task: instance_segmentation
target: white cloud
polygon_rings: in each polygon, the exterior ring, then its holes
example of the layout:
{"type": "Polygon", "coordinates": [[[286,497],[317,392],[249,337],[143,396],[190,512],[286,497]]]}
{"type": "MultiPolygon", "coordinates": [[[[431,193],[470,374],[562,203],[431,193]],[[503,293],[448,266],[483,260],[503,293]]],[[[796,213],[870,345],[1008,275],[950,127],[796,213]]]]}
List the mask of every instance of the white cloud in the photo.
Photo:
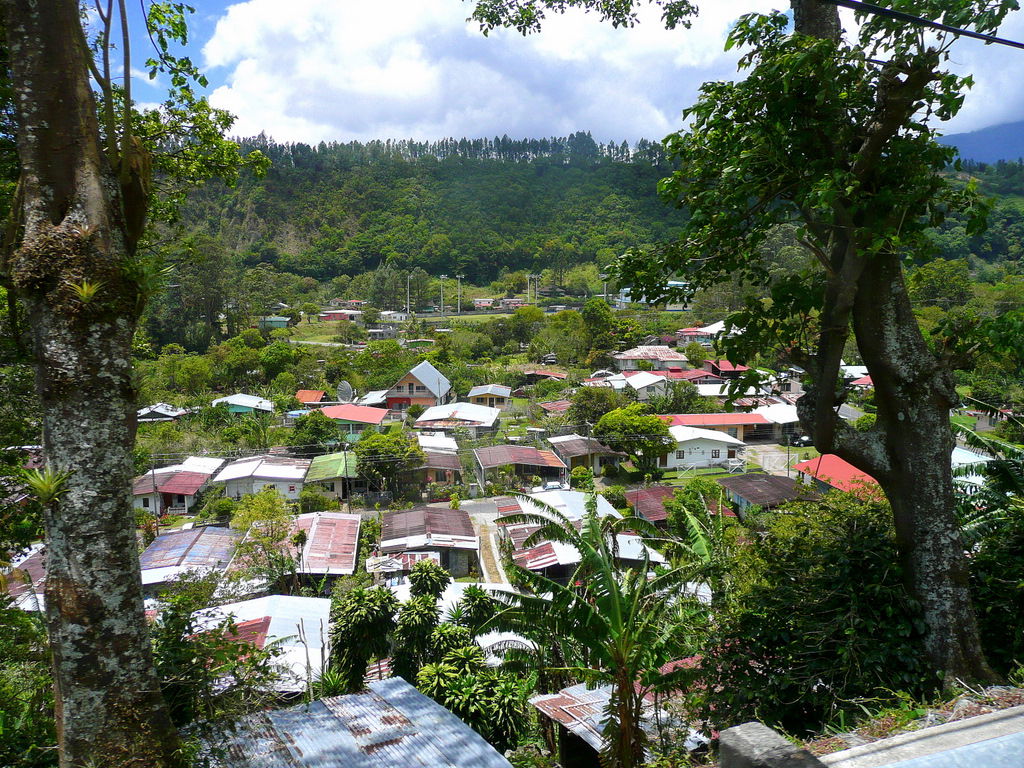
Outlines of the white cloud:
{"type": "MultiPolygon", "coordinates": [[[[404,137],[561,135],[574,130],[591,130],[599,140],[659,138],[678,126],[681,110],[693,102],[701,81],[734,77],[737,52],[722,52],[728,28],[742,13],[789,7],[788,0],[715,0],[705,3],[691,30],[664,30],[656,7],[642,7],[639,26],[622,30],[580,12],[549,16],[541,33],[524,38],[510,30],[496,30],[486,39],[467,17],[472,4],[458,0],[391,0],[375,3],[350,0],[249,0],[228,7],[203,50],[207,68],[223,83],[211,94],[211,102],[238,115],[234,133],[250,136],[263,130],[279,140],[315,141],[404,137]]],[[[956,50],[966,66],[977,70],[979,84],[954,128],[963,129],[1019,117],[1023,98],[1006,98],[1021,89],[1013,73],[1021,53],[962,42],[956,50]]],[[[1015,31],[1024,33],[1022,14],[1017,15],[1015,31]]]]}

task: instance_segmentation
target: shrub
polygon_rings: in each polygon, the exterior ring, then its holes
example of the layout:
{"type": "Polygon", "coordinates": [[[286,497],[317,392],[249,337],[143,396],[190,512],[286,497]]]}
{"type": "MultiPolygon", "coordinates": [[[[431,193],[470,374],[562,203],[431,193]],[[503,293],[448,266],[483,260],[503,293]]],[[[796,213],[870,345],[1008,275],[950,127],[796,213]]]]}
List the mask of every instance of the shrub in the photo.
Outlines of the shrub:
{"type": "Polygon", "coordinates": [[[616,509],[622,509],[627,506],[625,496],[625,487],[620,485],[613,485],[604,489],[601,493],[608,502],[616,509]]]}
{"type": "Polygon", "coordinates": [[[1024,660],[1024,624],[1011,618],[1024,615],[1024,505],[1009,505],[1004,522],[992,528],[980,542],[971,558],[971,587],[982,643],[987,659],[998,673],[1007,674],[1024,660]]]}
{"type": "Polygon", "coordinates": [[[716,608],[716,623],[695,676],[703,682],[697,701],[720,728],[753,719],[795,733],[813,732],[843,710],[854,708],[857,697],[891,697],[894,689],[920,697],[936,685],[922,650],[923,625],[918,609],[903,587],[889,508],[885,503],[857,499],[847,494],[832,493],[820,501],[791,504],[761,520],[765,527],[757,533],[742,532],[726,565],[734,587],[716,608]]]}

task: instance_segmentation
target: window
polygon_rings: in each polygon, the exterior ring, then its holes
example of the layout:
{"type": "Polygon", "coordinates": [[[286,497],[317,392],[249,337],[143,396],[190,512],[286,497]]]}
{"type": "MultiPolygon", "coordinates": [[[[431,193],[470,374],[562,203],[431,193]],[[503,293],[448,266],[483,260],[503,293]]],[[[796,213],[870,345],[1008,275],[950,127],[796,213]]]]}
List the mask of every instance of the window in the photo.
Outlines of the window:
{"type": "Polygon", "coordinates": [[[683,450],[677,450],[676,453],[676,458],[677,460],[681,460],[685,459],[685,451],[683,450]]]}
{"type": "Polygon", "coordinates": [[[148,509],[150,506],[150,499],[147,497],[143,497],[142,502],[142,507],[148,509]]]}
{"type": "Polygon", "coordinates": [[[720,453],[721,453],[720,449],[712,449],[711,452],[711,458],[715,459],[720,458],[720,453]]]}
{"type": "MultiPolygon", "coordinates": [[[[416,392],[425,392],[427,388],[423,385],[416,385],[415,390],[416,388],[416,392]]],[[[410,390],[411,392],[411,387],[410,390]]]]}
{"type": "Polygon", "coordinates": [[[288,492],[293,493],[296,491],[296,487],[295,485],[291,485],[289,486],[288,487],[288,492]]]}
{"type": "Polygon", "coordinates": [[[328,491],[331,492],[335,492],[335,486],[334,482],[325,482],[321,485],[328,491]]]}
{"type": "Polygon", "coordinates": [[[727,434],[732,437],[738,437],[738,428],[734,427],[729,427],[727,430],[727,434]]]}

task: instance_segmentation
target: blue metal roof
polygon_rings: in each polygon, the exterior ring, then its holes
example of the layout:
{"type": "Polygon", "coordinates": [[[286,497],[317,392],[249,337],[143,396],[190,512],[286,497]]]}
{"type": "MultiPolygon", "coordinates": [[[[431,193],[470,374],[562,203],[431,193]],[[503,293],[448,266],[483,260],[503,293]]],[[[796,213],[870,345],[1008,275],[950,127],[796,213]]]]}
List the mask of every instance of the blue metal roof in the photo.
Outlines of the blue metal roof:
{"type": "Polygon", "coordinates": [[[415,689],[400,677],[370,682],[368,692],[324,699],[289,709],[255,714],[244,718],[233,732],[223,734],[223,743],[206,743],[211,765],[223,768],[425,768],[511,768],[510,763],[473,730],[453,714],[415,689]]]}

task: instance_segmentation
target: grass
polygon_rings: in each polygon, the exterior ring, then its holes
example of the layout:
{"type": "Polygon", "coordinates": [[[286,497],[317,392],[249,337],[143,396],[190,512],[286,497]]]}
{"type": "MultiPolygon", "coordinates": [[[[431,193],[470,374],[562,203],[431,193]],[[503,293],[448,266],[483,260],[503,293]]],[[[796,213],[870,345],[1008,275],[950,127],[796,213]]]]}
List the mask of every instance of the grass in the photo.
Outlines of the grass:
{"type": "Polygon", "coordinates": [[[974,430],[976,426],[977,420],[973,417],[968,416],[952,415],[950,418],[951,423],[955,425],[960,426],[967,429],[974,430]]]}
{"type": "Polygon", "coordinates": [[[294,341],[310,341],[329,342],[334,341],[334,337],[338,331],[339,321],[320,321],[313,323],[301,323],[291,328],[292,333],[290,339],[294,341]]]}

